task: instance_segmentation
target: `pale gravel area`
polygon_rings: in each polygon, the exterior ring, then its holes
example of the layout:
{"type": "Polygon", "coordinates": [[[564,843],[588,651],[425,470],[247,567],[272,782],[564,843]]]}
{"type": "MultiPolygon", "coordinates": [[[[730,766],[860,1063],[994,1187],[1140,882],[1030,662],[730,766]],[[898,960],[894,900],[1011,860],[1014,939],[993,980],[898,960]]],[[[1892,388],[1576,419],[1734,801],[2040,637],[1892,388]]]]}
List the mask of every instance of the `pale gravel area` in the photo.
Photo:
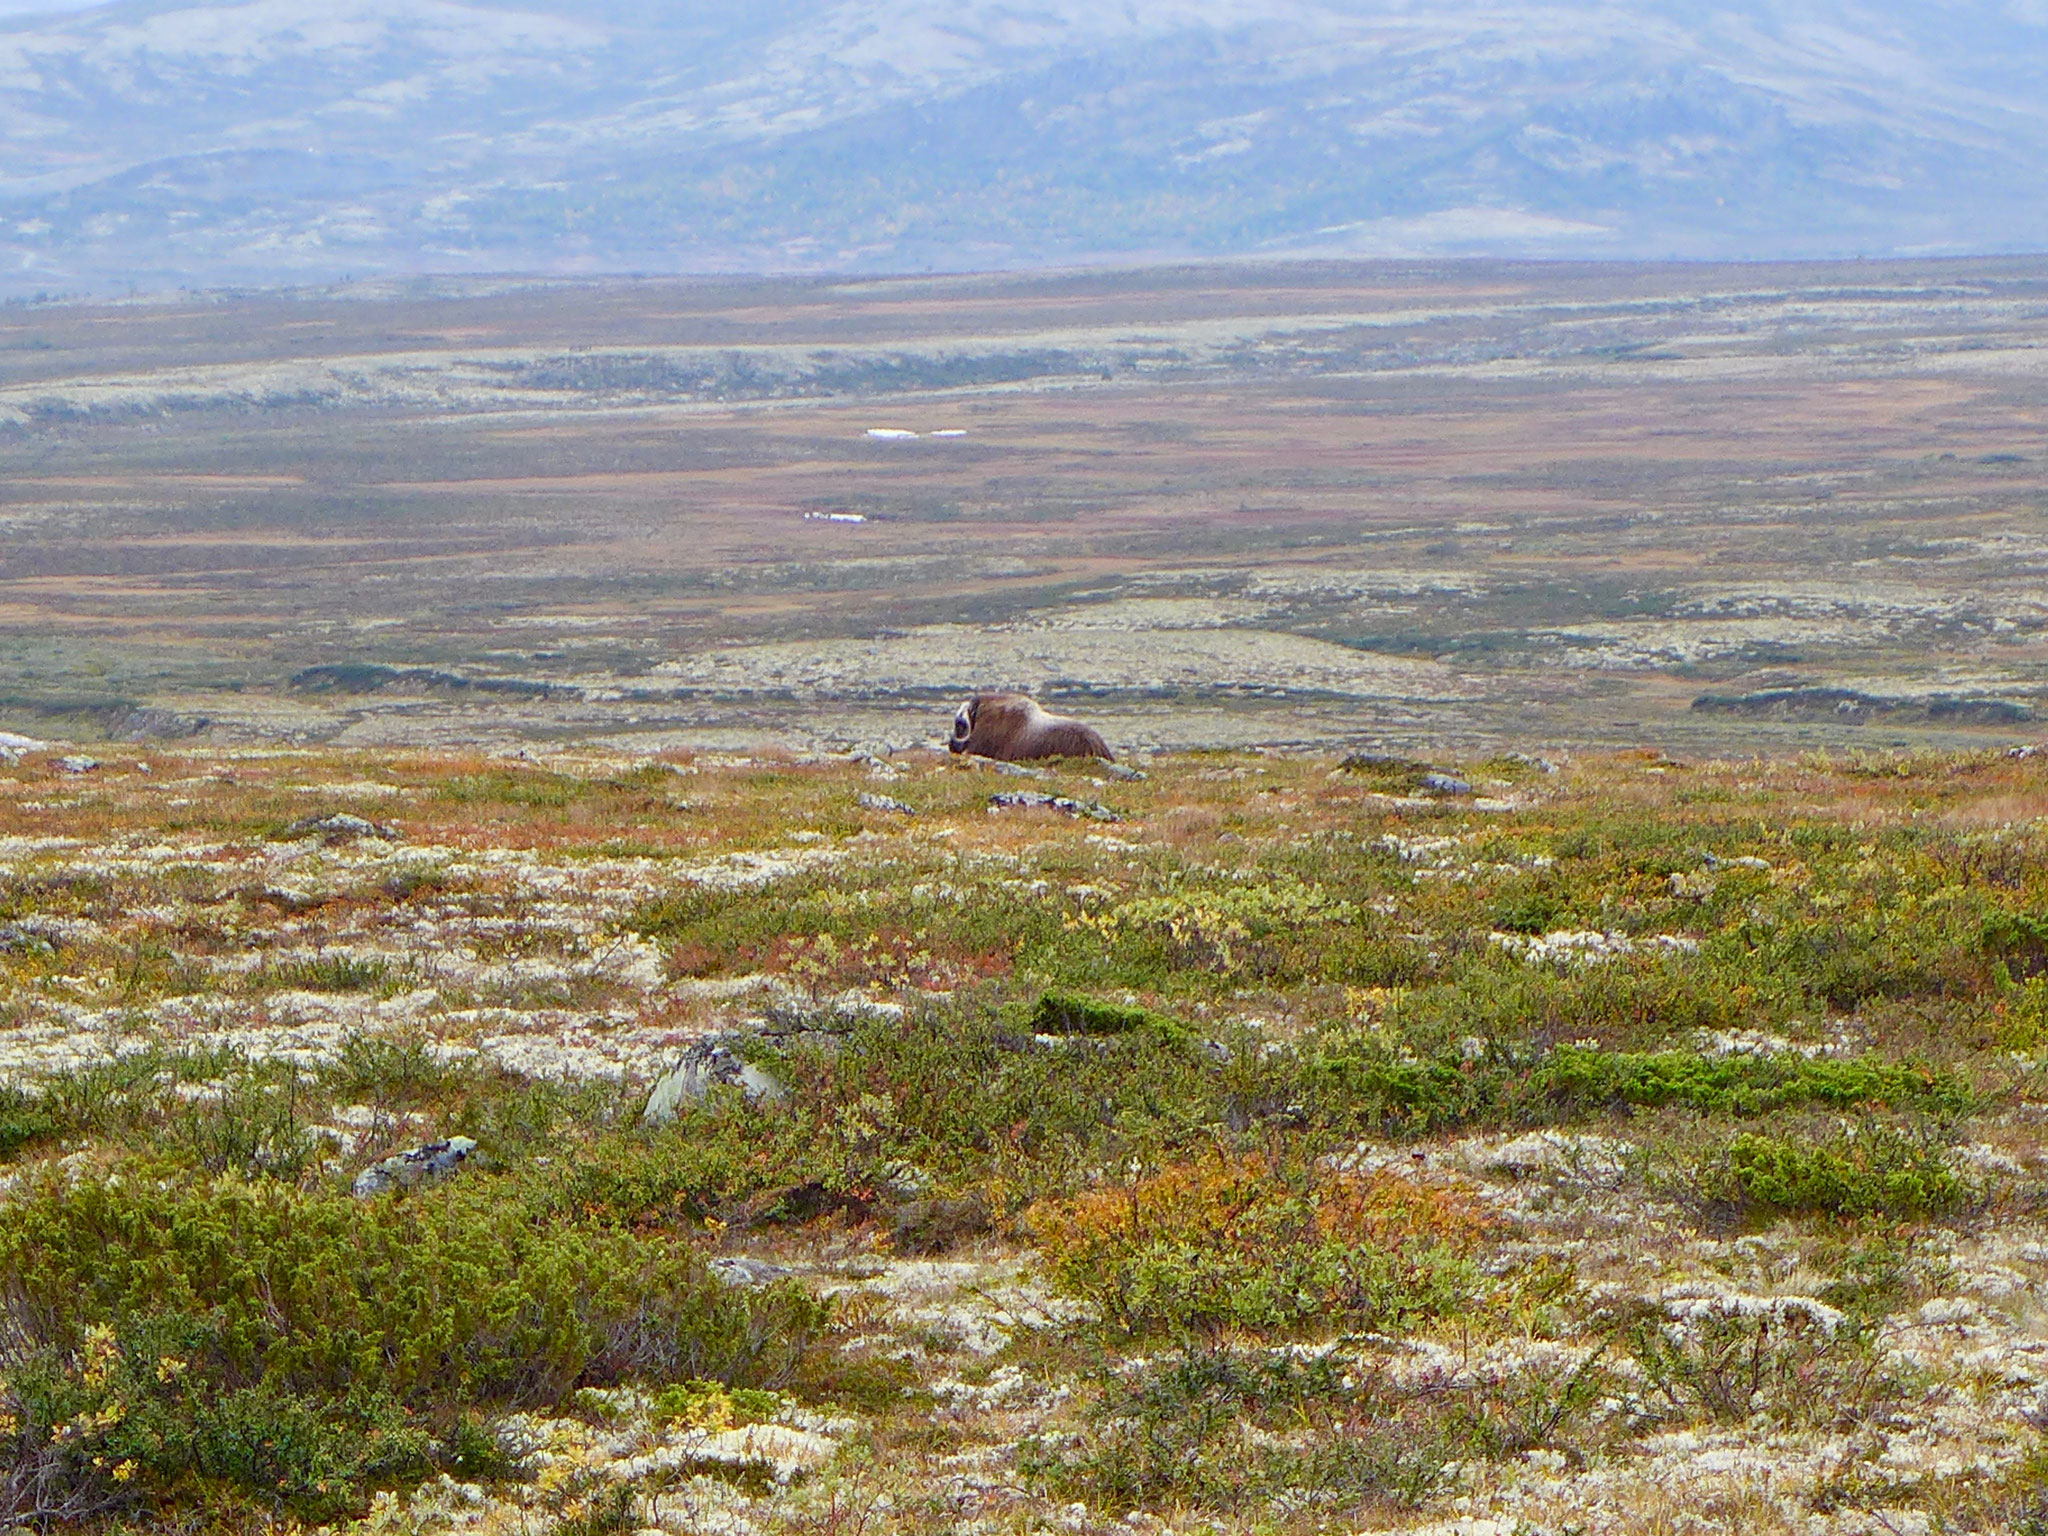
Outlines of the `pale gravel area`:
{"type": "Polygon", "coordinates": [[[869,640],[798,641],[726,647],[661,663],[655,675],[673,684],[737,693],[803,691],[836,697],[895,696],[943,691],[966,693],[998,685],[1036,692],[1079,686],[1131,691],[1236,688],[1310,692],[1349,698],[1430,702],[1479,697],[1483,685],[1433,661],[1391,657],[1293,634],[1197,625],[1191,611],[1202,606],[1169,599],[1139,599],[1113,605],[1108,613],[1079,608],[1055,621],[998,626],[934,625],[869,640]]]}
{"type": "MultiPolygon", "coordinates": [[[[61,865],[68,873],[99,877],[198,876],[218,894],[241,890],[302,905],[424,874],[459,885],[487,884],[514,916],[476,916],[456,901],[415,901],[382,920],[334,917],[325,911],[248,931],[249,948],[223,956],[186,956],[187,961],[229,979],[260,966],[346,959],[382,964],[390,981],[380,989],[336,992],[283,988],[252,997],[202,993],[138,1001],[122,997],[113,971],[56,978],[39,992],[18,997],[12,1020],[0,1027],[0,1080],[31,1080],[159,1045],[203,1049],[232,1047],[253,1057],[313,1062],[329,1058],[355,1035],[423,1037],[447,1055],[476,1055],[526,1076],[641,1080],[662,1070],[680,1046],[723,1016],[750,1012],[765,983],[668,984],[658,947],[619,926],[640,903],[688,888],[745,889],[836,865],[847,853],[836,846],[802,845],[693,860],[557,857],[525,850],[365,842],[333,849],[305,842],[239,852],[202,839],[119,838],[91,848],[69,839],[13,837],[0,841],[0,878],[61,865]],[[483,959],[478,954],[510,942],[542,951],[483,959]],[[588,1006],[560,1000],[591,993],[588,1006]]],[[[135,907],[113,933],[86,919],[55,920],[68,942],[119,941],[175,922],[179,913],[135,907]]]]}

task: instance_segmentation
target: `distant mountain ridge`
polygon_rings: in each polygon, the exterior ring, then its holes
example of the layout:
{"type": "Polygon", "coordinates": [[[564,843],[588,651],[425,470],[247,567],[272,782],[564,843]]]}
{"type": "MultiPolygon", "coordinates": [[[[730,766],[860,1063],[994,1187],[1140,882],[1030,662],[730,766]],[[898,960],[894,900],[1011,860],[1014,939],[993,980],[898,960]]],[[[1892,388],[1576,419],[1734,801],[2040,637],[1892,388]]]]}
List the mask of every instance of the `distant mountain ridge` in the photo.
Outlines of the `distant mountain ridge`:
{"type": "Polygon", "coordinates": [[[346,273],[956,269],[1121,259],[1306,253],[1750,258],[2048,249],[2048,0],[1732,3],[1552,0],[1453,7],[1410,0],[789,0],[781,4],[408,0],[139,0],[65,14],[0,19],[0,294],[327,280],[346,273]]]}

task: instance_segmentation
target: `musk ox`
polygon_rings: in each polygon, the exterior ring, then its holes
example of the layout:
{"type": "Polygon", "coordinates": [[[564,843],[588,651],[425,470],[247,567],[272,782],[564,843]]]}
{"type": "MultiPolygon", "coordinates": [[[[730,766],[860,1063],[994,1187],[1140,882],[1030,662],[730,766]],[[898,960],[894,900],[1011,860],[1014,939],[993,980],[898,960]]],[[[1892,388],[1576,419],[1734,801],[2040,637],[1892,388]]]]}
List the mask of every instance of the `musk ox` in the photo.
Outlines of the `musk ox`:
{"type": "Polygon", "coordinates": [[[1080,721],[1044,712],[1032,699],[1017,693],[976,694],[965,702],[956,715],[949,747],[954,754],[968,753],[1003,761],[1069,756],[1114,759],[1100,732],[1080,721]]]}

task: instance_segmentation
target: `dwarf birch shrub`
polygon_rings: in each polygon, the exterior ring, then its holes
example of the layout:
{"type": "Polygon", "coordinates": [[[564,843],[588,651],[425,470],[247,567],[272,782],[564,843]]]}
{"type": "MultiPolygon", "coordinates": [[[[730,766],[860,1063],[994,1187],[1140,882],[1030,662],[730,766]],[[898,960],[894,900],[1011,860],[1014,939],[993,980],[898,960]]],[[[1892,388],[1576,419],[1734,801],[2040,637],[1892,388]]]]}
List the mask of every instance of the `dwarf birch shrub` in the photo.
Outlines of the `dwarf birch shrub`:
{"type": "Polygon", "coordinates": [[[477,1403],[550,1404],[583,1383],[708,1380],[757,1388],[787,1381],[824,1329],[830,1308],[790,1283],[742,1294],[714,1281],[696,1252],[666,1237],[541,1220],[504,1181],[479,1179],[412,1197],[357,1201],[333,1192],[127,1166],[116,1176],[74,1183],[53,1172],[29,1179],[0,1214],[0,1295],[9,1347],[5,1367],[15,1471],[65,1484],[98,1479],[114,1503],[127,1491],[174,1499],[190,1477],[216,1479],[320,1519],[359,1504],[369,1487],[424,1470],[425,1416],[447,1417],[477,1403]]]}
{"type": "Polygon", "coordinates": [[[203,1319],[209,1367],[225,1381],[332,1396],[371,1383],[411,1403],[465,1398],[550,1402],[579,1381],[641,1375],[774,1383],[784,1378],[825,1321],[823,1308],[787,1286],[743,1297],[709,1279],[695,1251],[671,1240],[530,1221],[515,1192],[484,1178],[419,1197],[369,1201],[236,1179],[155,1178],[132,1166],[116,1178],[76,1183],[46,1174],[19,1191],[0,1219],[0,1286],[19,1336],[33,1345],[72,1351],[94,1325],[162,1315],[203,1319]]]}
{"type": "Polygon", "coordinates": [[[1653,1422],[1744,1421],[1761,1410],[1784,1424],[1851,1426],[1904,1395],[1906,1388],[1863,1323],[1811,1298],[1706,1294],[1671,1297],[1660,1304],[1637,1301],[1616,1322],[1620,1340],[1634,1368],[1634,1411],[1653,1422]]]}
{"type": "Polygon", "coordinates": [[[1106,1323],[1123,1334],[1211,1335],[1233,1330],[1283,1334],[1340,1327],[1391,1330],[1454,1310],[1474,1298],[1479,1284],[1474,1259],[1490,1225],[1477,1209],[1447,1190],[1392,1177],[1277,1169],[1261,1158],[1217,1158],[1169,1168],[1152,1177],[1041,1205],[1026,1220],[1054,1278],[1065,1290],[1096,1305],[1106,1323]]]}
{"type": "Polygon", "coordinates": [[[1803,1213],[1850,1217],[1880,1216],[1910,1219],[1956,1213],[1978,1197],[1978,1190],[1951,1166],[1940,1143],[1929,1135],[1875,1120],[1841,1124],[1822,1134],[1742,1132],[1703,1157],[1692,1180],[1693,1196],[1710,1206],[1747,1217],[1803,1213]]]}
{"type": "Polygon", "coordinates": [[[1600,1351],[1512,1369],[1445,1370],[1398,1382],[1389,1378],[1385,1357],[1369,1352],[1224,1347],[1187,1347],[1106,1368],[1080,1434],[1026,1443],[1019,1460],[1025,1475],[1063,1498],[1083,1497],[1113,1508],[1190,1504],[1205,1508],[1358,1510],[1367,1507],[1412,1508],[1439,1490],[1461,1462],[1507,1457],[1580,1439],[1601,1398],[1616,1385],[1600,1351]]]}

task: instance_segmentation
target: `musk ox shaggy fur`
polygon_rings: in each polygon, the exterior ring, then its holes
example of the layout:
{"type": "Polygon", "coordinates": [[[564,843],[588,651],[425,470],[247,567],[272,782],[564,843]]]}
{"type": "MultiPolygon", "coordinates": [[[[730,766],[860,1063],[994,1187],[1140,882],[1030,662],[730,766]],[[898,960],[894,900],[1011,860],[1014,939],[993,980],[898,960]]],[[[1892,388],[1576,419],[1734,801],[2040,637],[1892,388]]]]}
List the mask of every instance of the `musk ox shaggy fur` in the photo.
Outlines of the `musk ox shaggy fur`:
{"type": "Polygon", "coordinates": [[[966,701],[956,715],[949,747],[954,754],[966,753],[1007,761],[1066,756],[1114,759],[1100,732],[1080,721],[1047,713],[1027,696],[1011,693],[977,694],[966,701]]]}

